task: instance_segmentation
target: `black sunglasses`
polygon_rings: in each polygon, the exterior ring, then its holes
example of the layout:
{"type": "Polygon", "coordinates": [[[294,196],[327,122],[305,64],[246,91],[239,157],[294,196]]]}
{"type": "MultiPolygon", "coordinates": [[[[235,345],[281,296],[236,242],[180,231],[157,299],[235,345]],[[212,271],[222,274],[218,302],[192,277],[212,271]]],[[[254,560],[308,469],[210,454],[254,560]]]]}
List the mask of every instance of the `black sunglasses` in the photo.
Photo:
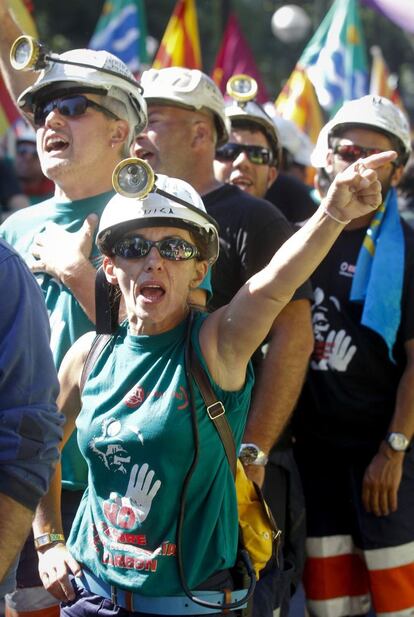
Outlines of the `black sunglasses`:
{"type": "Polygon", "coordinates": [[[376,154],[383,152],[383,150],[376,148],[364,147],[354,144],[338,144],[333,147],[333,153],[343,160],[351,163],[356,161],[361,158],[364,158],[371,155],[376,154]]]}
{"type": "Polygon", "coordinates": [[[113,254],[124,259],[134,259],[146,257],[153,246],[155,246],[163,258],[173,261],[182,261],[200,257],[199,249],[194,245],[179,237],[168,237],[158,241],[152,241],[140,236],[133,236],[124,238],[116,243],[113,248],[113,254]]]}
{"type": "Polygon", "coordinates": [[[78,117],[84,114],[89,106],[107,115],[112,118],[117,120],[119,119],[116,115],[106,108],[82,95],[70,95],[68,96],[63,96],[50,100],[43,101],[38,103],[34,103],[34,123],[37,128],[44,126],[47,116],[55,109],[57,109],[61,115],[68,117],[78,117]]]}
{"type": "Polygon", "coordinates": [[[270,165],[273,161],[272,153],[268,148],[254,145],[246,145],[234,143],[227,143],[216,150],[216,159],[224,162],[229,161],[233,161],[238,157],[241,152],[245,152],[250,162],[260,165],[270,165]]]}

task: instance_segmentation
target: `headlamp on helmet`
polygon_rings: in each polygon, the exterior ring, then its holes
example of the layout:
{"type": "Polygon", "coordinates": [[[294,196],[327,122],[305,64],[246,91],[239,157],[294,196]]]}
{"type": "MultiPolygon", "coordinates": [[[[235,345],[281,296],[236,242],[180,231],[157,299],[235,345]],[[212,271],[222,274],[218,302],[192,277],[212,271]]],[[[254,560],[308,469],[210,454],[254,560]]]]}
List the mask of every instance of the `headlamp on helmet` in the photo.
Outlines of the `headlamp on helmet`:
{"type": "MultiPolygon", "coordinates": [[[[47,68],[54,63],[62,64],[93,69],[120,78],[119,72],[103,67],[99,67],[89,63],[65,59],[61,56],[51,53],[47,47],[32,37],[24,35],[15,40],[11,48],[10,55],[10,62],[15,70],[23,71],[32,70],[36,71],[47,68]]],[[[143,88],[138,82],[124,73],[121,78],[130,82],[134,87],[138,87],[142,94],[143,88]]]]}
{"type": "Polygon", "coordinates": [[[124,62],[114,55],[103,50],[79,49],[71,50],[61,54],[51,53],[48,48],[31,37],[23,36],[14,41],[10,54],[10,62],[16,70],[28,70],[41,71],[35,82],[21,93],[17,101],[19,108],[28,114],[33,114],[34,103],[69,91],[99,94],[122,104],[126,112],[120,116],[129,122],[129,145],[147,123],[147,109],[141,85],[135,78],[124,62]]]}
{"type": "Polygon", "coordinates": [[[12,45],[10,52],[10,63],[15,70],[22,71],[32,70],[36,71],[46,68],[50,55],[49,49],[32,37],[23,35],[17,38],[12,45]]]}
{"type": "Polygon", "coordinates": [[[256,80],[248,75],[244,74],[239,74],[231,76],[226,85],[226,91],[229,96],[242,105],[250,100],[254,100],[258,91],[258,86],[256,80]]]}
{"type": "Polygon", "coordinates": [[[156,176],[147,162],[137,158],[127,158],[120,162],[114,170],[112,178],[113,185],[117,193],[109,202],[102,215],[97,236],[97,244],[102,253],[111,255],[114,243],[129,231],[138,227],[169,226],[187,229],[199,236],[204,247],[202,258],[214,263],[218,257],[219,243],[217,222],[206,211],[200,195],[187,183],[182,180],[168,177],[163,175],[156,176]]]}
{"type": "Polygon", "coordinates": [[[225,110],[227,118],[231,121],[233,128],[242,128],[245,124],[247,129],[251,129],[251,125],[257,125],[264,133],[270,145],[273,156],[272,164],[278,167],[280,160],[280,139],[274,123],[272,119],[261,105],[256,101],[256,97],[258,90],[258,86],[256,80],[250,76],[245,74],[236,74],[229,79],[226,86],[227,93],[233,100],[232,104],[227,105],[225,110]]]}
{"type": "Polygon", "coordinates": [[[126,197],[141,199],[145,199],[150,192],[154,190],[155,179],[155,175],[149,164],[144,160],[132,157],[125,159],[119,163],[113,171],[112,180],[113,186],[117,193],[126,197]]]}

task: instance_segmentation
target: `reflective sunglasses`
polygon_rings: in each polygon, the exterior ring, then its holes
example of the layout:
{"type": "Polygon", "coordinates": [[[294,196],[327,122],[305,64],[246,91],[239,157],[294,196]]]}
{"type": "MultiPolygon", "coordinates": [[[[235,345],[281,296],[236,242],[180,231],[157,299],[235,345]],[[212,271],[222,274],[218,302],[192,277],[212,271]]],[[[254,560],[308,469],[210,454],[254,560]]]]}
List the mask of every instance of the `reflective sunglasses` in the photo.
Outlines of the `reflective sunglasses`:
{"type": "Polygon", "coordinates": [[[139,236],[133,236],[122,239],[113,246],[113,254],[124,259],[133,259],[142,258],[149,254],[151,248],[155,246],[163,258],[173,261],[182,261],[200,257],[199,249],[194,245],[179,237],[170,237],[157,241],[152,241],[139,236]]]}
{"type": "Polygon", "coordinates": [[[21,143],[16,145],[16,154],[22,156],[27,155],[33,157],[33,158],[37,156],[37,154],[36,145],[31,143],[21,143]]]}
{"type": "Polygon", "coordinates": [[[371,155],[376,154],[383,152],[383,150],[376,148],[363,147],[355,144],[345,144],[339,145],[339,144],[333,147],[333,153],[343,160],[351,163],[356,161],[361,158],[364,158],[371,155]]]}
{"type": "Polygon", "coordinates": [[[234,143],[227,143],[216,150],[216,159],[224,162],[233,161],[238,157],[241,152],[245,152],[250,162],[260,165],[268,165],[272,163],[273,159],[272,153],[268,148],[254,145],[246,145],[234,143]]]}
{"type": "Polygon", "coordinates": [[[34,103],[34,123],[37,128],[44,126],[46,118],[54,109],[57,109],[61,115],[72,118],[81,116],[86,113],[87,108],[90,107],[99,111],[109,116],[114,119],[119,119],[116,115],[106,108],[82,95],[74,95],[70,96],[62,96],[54,99],[36,103],[34,103]]]}

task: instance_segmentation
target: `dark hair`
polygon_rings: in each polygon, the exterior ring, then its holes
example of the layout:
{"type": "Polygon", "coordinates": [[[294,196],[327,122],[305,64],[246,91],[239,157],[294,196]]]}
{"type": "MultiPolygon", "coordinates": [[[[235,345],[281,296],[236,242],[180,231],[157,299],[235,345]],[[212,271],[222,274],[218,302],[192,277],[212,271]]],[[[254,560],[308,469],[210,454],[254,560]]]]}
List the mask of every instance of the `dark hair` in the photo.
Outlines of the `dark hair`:
{"type": "Polygon", "coordinates": [[[271,146],[270,139],[268,134],[265,129],[260,123],[247,119],[246,120],[242,119],[235,119],[231,121],[232,129],[236,129],[247,130],[253,133],[261,132],[266,139],[270,148],[271,146]]]}
{"type": "Polygon", "coordinates": [[[197,261],[208,261],[211,256],[211,245],[209,237],[207,233],[201,230],[189,229],[189,232],[192,240],[197,247],[199,251],[200,255],[197,261]]]}

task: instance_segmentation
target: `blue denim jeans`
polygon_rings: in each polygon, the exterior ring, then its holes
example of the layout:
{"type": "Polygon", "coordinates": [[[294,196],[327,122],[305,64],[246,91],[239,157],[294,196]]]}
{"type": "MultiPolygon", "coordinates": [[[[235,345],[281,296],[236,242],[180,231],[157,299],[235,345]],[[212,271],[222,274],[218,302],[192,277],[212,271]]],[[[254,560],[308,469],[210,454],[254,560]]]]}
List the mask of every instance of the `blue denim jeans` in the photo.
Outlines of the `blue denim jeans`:
{"type": "Polygon", "coordinates": [[[0,599],[3,599],[6,594],[11,592],[15,589],[16,583],[16,574],[18,563],[18,558],[15,562],[11,567],[3,580],[0,585],[0,599]]]}

